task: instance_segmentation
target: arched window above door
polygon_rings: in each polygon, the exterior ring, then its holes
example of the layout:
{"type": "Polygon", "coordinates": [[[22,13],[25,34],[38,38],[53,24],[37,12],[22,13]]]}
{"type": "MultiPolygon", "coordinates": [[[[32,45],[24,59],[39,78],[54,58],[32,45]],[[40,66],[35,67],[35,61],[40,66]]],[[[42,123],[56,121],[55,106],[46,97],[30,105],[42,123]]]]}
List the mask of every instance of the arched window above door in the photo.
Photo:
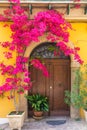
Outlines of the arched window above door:
{"type": "Polygon", "coordinates": [[[39,57],[46,58],[51,58],[49,59],[54,58],[65,59],[69,59],[69,56],[65,56],[64,54],[59,48],[55,47],[55,43],[52,43],[47,42],[43,43],[36,47],[32,52],[30,57],[39,58],[39,57]],[[57,48],[57,52],[60,53],[58,55],[54,55],[54,49],[57,48]]]}

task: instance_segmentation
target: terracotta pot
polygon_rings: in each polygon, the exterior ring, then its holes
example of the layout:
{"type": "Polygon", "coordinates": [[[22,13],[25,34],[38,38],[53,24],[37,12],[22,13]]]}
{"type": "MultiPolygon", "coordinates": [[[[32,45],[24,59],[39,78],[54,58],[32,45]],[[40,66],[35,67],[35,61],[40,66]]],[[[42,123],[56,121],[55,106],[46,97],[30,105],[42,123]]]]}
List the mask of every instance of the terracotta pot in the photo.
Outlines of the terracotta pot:
{"type": "Polygon", "coordinates": [[[39,117],[43,116],[43,111],[34,111],[34,116],[39,117]]]}

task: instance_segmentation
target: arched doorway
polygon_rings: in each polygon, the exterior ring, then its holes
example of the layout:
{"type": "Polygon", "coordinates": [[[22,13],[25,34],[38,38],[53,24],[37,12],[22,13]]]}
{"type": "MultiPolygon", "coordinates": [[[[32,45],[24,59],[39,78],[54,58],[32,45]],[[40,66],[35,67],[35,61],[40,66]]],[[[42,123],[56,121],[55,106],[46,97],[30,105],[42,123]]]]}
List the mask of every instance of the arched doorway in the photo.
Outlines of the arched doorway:
{"type": "MultiPolygon", "coordinates": [[[[67,55],[66,57],[59,49],[60,54],[56,56],[54,56],[53,51],[48,48],[53,47],[55,47],[55,43],[50,43],[46,42],[46,43],[41,44],[35,48],[34,49],[32,52],[30,57],[42,57],[46,66],[48,70],[50,75],[49,78],[44,77],[41,71],[38,70],[32,67],[29,67],[29,71],[31,72],[31,80],[33,81],[33,85],[31,91],[29,91],[29,94],[32,94],[39,93],[48,97],[49,101],[49,108],[50,108],[48,113],[45,114],[52,116],[65,115],[69,115],[70,113],[70,108],[65,104],[64,99],[64,94],[65,90],[70,90],[71,86],[71,82],[70,65],[70,59],[67,55]]],[[[28,114],[29,116],[32,115],[32,110],[29,104],[28,107],[28,114]]]]}
{"type": "MultiPolygon", "coordinates": [[[[39,41],[37,42],[32,42],[32,44],[26,48],[24,56],[26,57],[30,57],[30,56],[32,52],[36,47],[42,43],[46,42],[47,40],[46,35],[42,35],[44,36],[39,37],[39,41]]],[[[70,74],[71,80],[71,86],[70,84],[71,88],[71,91],[73,91],[73,87],[75,76],[75,72],[80,66],[80,64],[74,59],[73,55],[70,55],[71,65],[70,64],[71,72],[71,76],[70,74]]],[[[28,115],[28,111],[29,113],[27,101],[24,96],[25,95],[20,95],[20,98],[19,109],[25,111],[26,116],[25,116],[27,119],[28,115]]],[[[72,106],[70,106],[70,117],[73,118],[78,118],[79,112],[80,111],[72,106]]],[[[68,44],[71,48],[74,48],[74,45],[70,40],[68,44]]],[[[28,62],[26,65],[26,69],[28,69],[28,62]]],[[[26,91],[26,94],[28,94],[28,91],[26,91]]],[[[24,77],[24,75],[22,75],[20,76],[24,77]]]]}

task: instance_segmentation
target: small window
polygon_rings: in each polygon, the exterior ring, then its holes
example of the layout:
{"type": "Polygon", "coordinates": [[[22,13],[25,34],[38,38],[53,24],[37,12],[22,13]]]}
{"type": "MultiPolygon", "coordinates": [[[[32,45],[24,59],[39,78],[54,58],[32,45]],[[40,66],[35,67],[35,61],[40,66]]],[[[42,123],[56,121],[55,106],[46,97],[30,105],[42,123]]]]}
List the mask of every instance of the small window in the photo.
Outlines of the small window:
{"type": "Polygon", "coordinates": [[[69,59],[69,56],[65,56],[64,54],[60,49],[55,46],[55,43],[51,43],[45,42],[47,43],[44,43],[36,47],[32,52],[30,57],[37,58],[41,58],[39,57],[44,58],[56,58],[65,59],[69,59]],[[57,55],[54,54],[55,47],[56,48],[57,48],[56,53],[57,51],[57,55]],[[52,48],[53,48],[53,49],[52,50],[52,48]]]}

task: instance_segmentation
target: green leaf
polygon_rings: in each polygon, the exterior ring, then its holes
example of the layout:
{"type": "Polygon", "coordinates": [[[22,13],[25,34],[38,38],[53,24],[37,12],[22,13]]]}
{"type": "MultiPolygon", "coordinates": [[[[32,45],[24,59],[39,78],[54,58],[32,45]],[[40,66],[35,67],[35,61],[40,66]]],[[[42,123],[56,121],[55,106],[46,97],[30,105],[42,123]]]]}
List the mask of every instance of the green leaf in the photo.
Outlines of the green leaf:
{"type": "Polygon", "coordinates": [[[26,99],[27,97],[27,99],[31,105],[34,110],[41,111],[48,111],[49,109],[48,102],[48,98],[42,95],[38,94],[34,94],[32,95],[28,96],[30,95],[25,96],[26,99]]]}

